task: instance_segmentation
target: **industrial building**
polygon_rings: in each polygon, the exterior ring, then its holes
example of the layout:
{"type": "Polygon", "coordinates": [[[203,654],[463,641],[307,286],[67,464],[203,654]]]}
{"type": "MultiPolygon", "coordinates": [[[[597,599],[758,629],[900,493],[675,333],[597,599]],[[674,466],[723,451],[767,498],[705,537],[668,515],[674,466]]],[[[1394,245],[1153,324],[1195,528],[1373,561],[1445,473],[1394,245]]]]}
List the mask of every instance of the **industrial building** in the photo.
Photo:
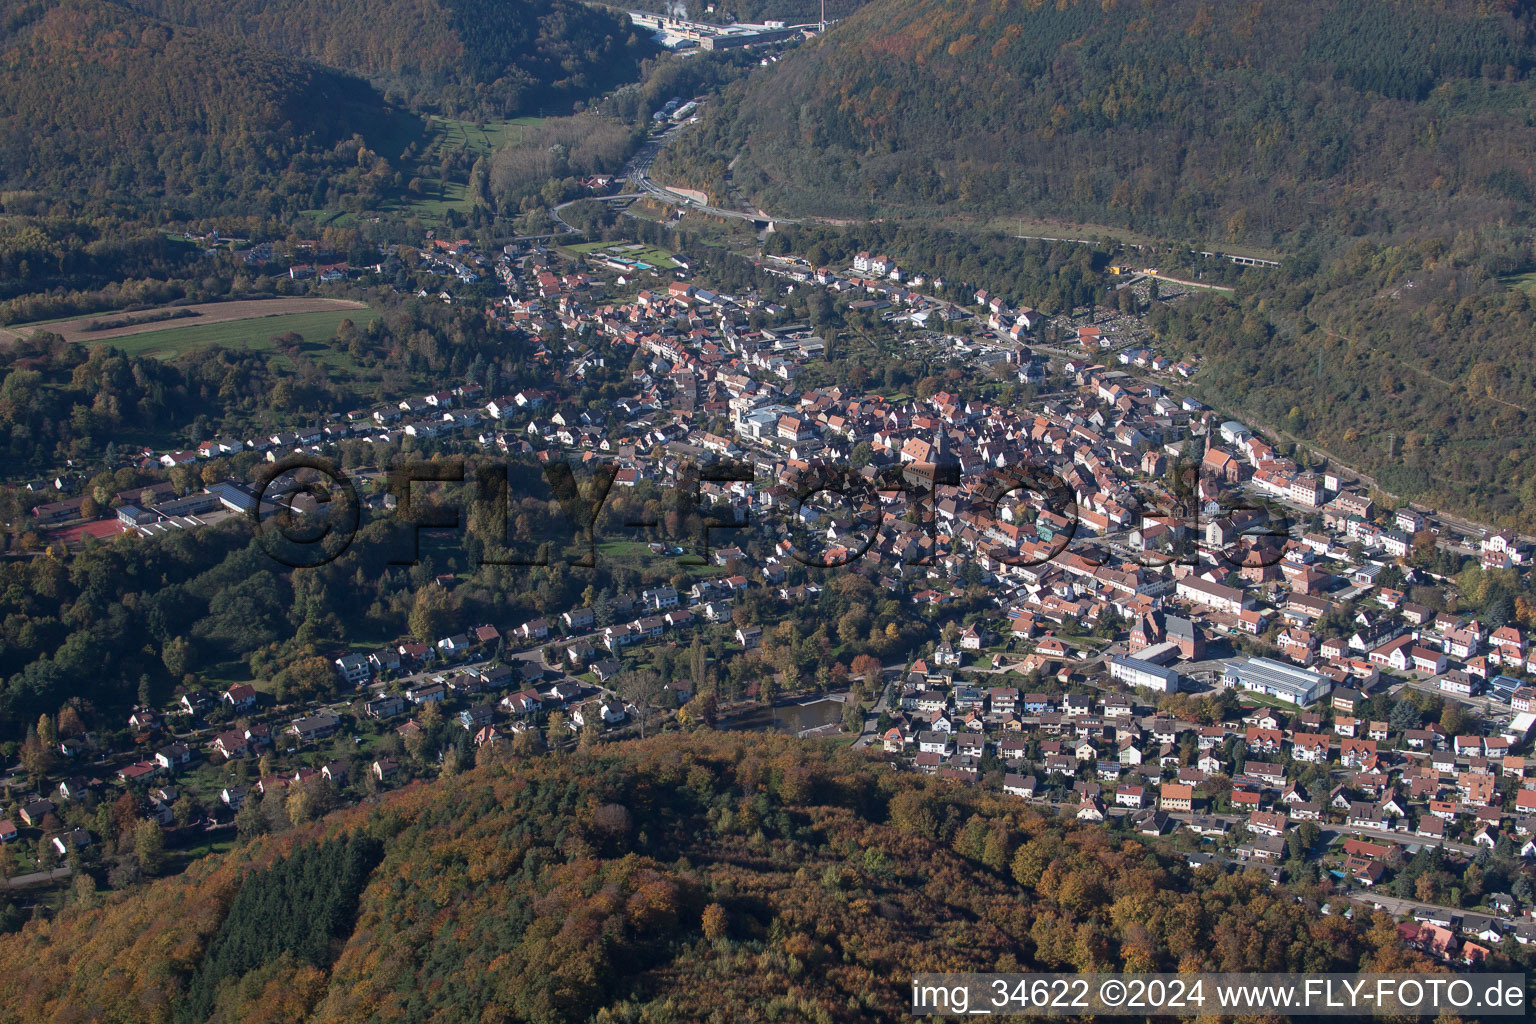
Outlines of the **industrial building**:
{"type": "Polygon", "coordinates": [[[1175,693],[1179,690],[1180,676],[1177,671],[1136,658],[1117,656],[1110,660],[1110,675],[1112,679],[1131,687],[1141,687],[1162,693],[1175,693]]]}
{"type": "Polygon", "coordinates": [[[1321,674],[1293,665],[1271,659],[1259,657],[1243,662],[1229,662],[1224,666],[1223,685],[1229,688],[1237,688],[1268,695],[1299,706],[1311,705],[1331,689],[1331,682],[1321,674]]]}
{"type": "Polygon", "coordinates": [[[632,23],[654,33],[663,46],[673,49],[695,46],[703,50],[720,50],[749,47],[789,41],[820,30],[820,24],[787,25],[779,20],[757,24],[742,23],[723,25],[681,19],[646,11],[629,11],[632,23]]]}

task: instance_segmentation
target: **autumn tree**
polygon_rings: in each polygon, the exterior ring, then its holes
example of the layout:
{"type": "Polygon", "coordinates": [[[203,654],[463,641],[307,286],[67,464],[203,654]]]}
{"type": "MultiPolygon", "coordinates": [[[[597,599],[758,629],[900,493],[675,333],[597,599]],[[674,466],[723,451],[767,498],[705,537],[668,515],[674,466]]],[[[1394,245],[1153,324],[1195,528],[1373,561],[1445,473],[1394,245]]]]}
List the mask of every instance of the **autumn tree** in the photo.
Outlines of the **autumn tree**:
{"type": "Polygon", "coordinates": [[[529,728],[516,732],[511,743],[511,750],[514,755],[521,758],[528,757],[538,753],[541,743],[541,736],[535,729],[529,728]]]}
{"type": "Polygon", "coordinates": [[[21,764],[36,788],[57,763],[56,747],[44,742],[35,728],[28,732],[19,752],[21,764]]]}
{"type": "Polygon", "coordinates": [[[418,590],[410,612],[408,622],[412,635],[429,644],[442,636],[451,620],[452,613],[450,595],[446,589],[433,585],[429,585],[418,590]]]}
{"type": "Polygon", "coordinates": [[[1045,870],[1053,857],[1049,842],[1039,839],[1032,839],[1019,847],[1014,854],[1010,866],[1013,877],[1020,885],[1032,889],[1038,885],[1045,870]]]}
{"type": "Polygon", "coordinates": [[[163,831],[157,823],[151,820],[146,819],[139,822],[134,831],[133,842],[134,853],[141,871],[148,876],[156,876],[163,870],[166,859],[166,849],[163,831]]]}
{"type": "Polygon", "coordinates": [[[60,710],[57,721],[57,729],[59,736],[66,738],[80,736],[86,731],[84,723],[76,706],[72,703],[64,705],[60,710]]]}
{"type": "Polygon", "coordinates": [[[317,819],[332,810],[337,805],[337,795],[331,781],[321,774],[291,785],[286,800],[286,810],[291,821],[295,824],[302,824],[317,819]]]}
{"type": "Polygon", "coordinates": [[[704,936],[710,941],[720,941],[728,936],[728,916],[726,910],[719,903],[710,903],[703,911],[701,924],[704,936]]]}
{"type": "Polygon", "coordinates": [[[651,669],[641,669],[621,673],[614,683],[615,692],[627,702],[634,706],[643,737],[646,732],[647,725],[653,714],[662,704],[667,688],[661,674],[651,669]]]}
{"type": "Polygon", "coordinates": [[[636,930],[643,934],[669,932],[676,926],[678,910],[678,893],[676,885],[668,879],[659,879],[642,884],[630,897],[626,907],[628,915],[636,930]]]}
{"type": "Polygon", "coordinates": [[[569,740],[571,736],[567,717],[562,711],[555,711],[549,715],[546,725],[545,735],[547,744],[552,748],[557,748],[569,740]]]}
{"type": "Polygon", "coordinates": [[[849,668],[850,675],[863,678],[870,693],[876,693],[882,679],[882,665],[878,658],[869,654],[860,654],[853,658],[849,668]]]}
{"type": "Polygon", "coordinates": [[[163,645],[161,654],[162,660],[167,670],[174,679],[179,681],[192,670],[195,662],[195,653],[191,643],[186,637],[178,636],[169,640],[163,645]]]}

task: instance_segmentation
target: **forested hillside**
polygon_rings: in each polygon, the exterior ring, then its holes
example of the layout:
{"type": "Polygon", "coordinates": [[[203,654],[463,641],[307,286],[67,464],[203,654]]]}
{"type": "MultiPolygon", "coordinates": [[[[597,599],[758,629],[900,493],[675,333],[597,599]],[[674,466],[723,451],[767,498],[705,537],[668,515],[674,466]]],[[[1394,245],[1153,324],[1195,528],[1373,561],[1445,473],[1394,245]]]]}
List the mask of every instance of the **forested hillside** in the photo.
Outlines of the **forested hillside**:
{"type": "Polygon", "coordinates": [[[1236,300],[1214,297],[1154,314],[1153,325],[1174,353],[1201,356],[1196,393],[1265,426],[1316,441],[1323,449],[1375,478],[1385,490],[1507,525],[1536,527],[1536,306],[1527,290],[1503,286],[1496,274],[1506,266],[1527,267],[1533,259],[1527,243],[1502,246],[1488,239],[1462,238],[1454,245],[1436,240],[1398,246],[1363,244],[1321,268],[1298,261],[1282,271],[1247,276],[1236,300]]]}
{"type": "Polygon", "coordinates": [[[1532,187],[1530,7],[1386,0],[1313,4],[1169,2],[957,3],[940,0],[874,0],[818,41],[800,48],[714,106],[705,126],[668,150],[660,173],[719,192],[726,163],[739,153],[733,181],[769,210],[855,217],[879,211],[1028,214],[1134,227],[1158,237],[1291,244],[1319,234],[1395,236],[1528,218],[1532,187]]]}
{"type": "Polygon", "coordinates": [[[223,37],[243,39],[272,50],[309,59],[365,76],[410,100],[449,113],[489,117],[550,113],[635,78],[640,60],[657,52],[646,33],[635,31],[621,12],[568,0],[280,0],[138,0],[141,7],[177,24],[196,25],[223,37]]]}
{"type": "Polygon", "coordinates": [[[365,141],[388,128],[389,116],[381,98],[361,79],[254,49],[234,38],[169,25],[99,0],[68,0],[47,4],[0,0],[0,134],[0,188],[41,194],[51,201],[87,198],[99,207],[156,200],[190,210],[288,211],[307,205],[316,175],[327,175],[341,192],[379,193],[390,170],[369,154],[365,141]]]}
{"type": "Polygon", "coordinates": [[[123,895],[77,894],[71,908],[0,939],[0,1004],[16,1022],[214,1020],[598,1022],[891,1021],[907,1019],[908,975],[917,970],[1394,970],[1415,966],[1388,918],[1320,916],[1262,877],[1189,871],[1180,857],[1157,855],[1122,829],[1049,820],[1019,800],[957,788],[794,740],[705,731],[513,761],[488,756],[480,766],[195,863],[184,874],[123,895]]]}

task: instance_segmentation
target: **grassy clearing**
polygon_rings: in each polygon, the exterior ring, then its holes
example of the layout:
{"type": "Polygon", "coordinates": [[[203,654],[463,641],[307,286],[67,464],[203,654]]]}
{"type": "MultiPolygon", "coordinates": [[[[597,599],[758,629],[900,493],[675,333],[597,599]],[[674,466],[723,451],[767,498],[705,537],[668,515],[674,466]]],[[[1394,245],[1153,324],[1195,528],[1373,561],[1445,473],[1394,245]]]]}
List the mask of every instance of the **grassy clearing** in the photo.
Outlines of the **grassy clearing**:
{"type": "Polygon", "coordinates": [[[1296,705],[1285,701],[1280,698],[1254,691],[1243,690],[1238,693],[1239,704],[1244,707],[1267,707],[1285,710],[1294,710],[1296,705]]]}
{"type": "MultiPolygon", "coordinates": [[[[599,565],[608,566],[619,564],[638,571],[664,572],[669,575],[681,571],[696,577],[714,577],[726,575],[729,570],[722,566],[680,563],[679,558],[699,555],[697,547],[685,548],[684,555],[674,554],[671,550],[661,553],[651,552],[647,542],[630,540],[598,540],[596,554],[599,565]]],[[[724,546],[715,533],[713,543],[718,546],[724,546]]]]}
{"type": "Polygon", "coordinates": [[[624,260],[646,264],[658,269],[675,269],[678,265],[670,251],[639,242],[607,242],[599,241],[561,247],[573,255],[582,255],[601,254],[624,260]]]}
{"type": "Polygon", "coordinates": [[[6,325],[5,326],[29,331],[33,328],[72,322],[84,319],[110,318],[120,312],[116,307],[89,314],[72,313],[67,315],[40,320],[25,321],[6,325]]]}
{"type": "Polygon", "coordinates": [[[1525,291],[1529,294],[1536,295],[1536,271],[1518,274],[1501,276],[1499,280],[1508,287],[1525,291]]]}
{"type": "Polygon", "coordinates": [[[253,677],[245,659],[231,659],[209,665],[200,672],[205,685],[217,691],[221,691],[231,686],[242,683],[251,683],[261,692],[270,692],[270,682],[266,680],[259,680],[253,677]]]}
{"type": "Polygon", "coordinates": [[[522,143],[528,130],[541,125],[545,119],[537,117],[525,117],[504,121],[475,122],[431,116],[420,140],[417,173],[424,189],[421,195],[403,195],[387,208],[431,220],[441,220],[451,211],[466,212],[471,205],[464,182],[443,181],[436,171],[444,154],[466,152],[475,157],[490,156],[506,145],[522,143]]]}
{"type": "MultiPolygon", "coordinates": [[[[210,324],[190,324],[103,340],[102,344],[109,344],[129,354],[165,359],[211,345],[258,350],[271,350],[273,337],[291,332],[303,337],[306,342],[318,342],[333,337],[342,320],[349,319],[361,326],[379,317],[378,311],[364,308],[284,314],[210,324]]],[[[317,360],[328,363],[345,358],[342,354],[324,350],[313,354],[317,360]]]]}
{"type": "Polygon", "coordinates": [[[457,182],[443,182],[437,179],[422,178],[424,191],[421,195],[411,196],[403,200],[396,208],[427,220],[441,220],[450,211],[467,211],[469,204],[466,184],[457,182]]]}
{"type": "Polygon", "coordinates": [[[476,122],[437,117],[432,117],[428,127],[428,142],[423,151],[433,155],[442,151],[468,151],[478,156],[491,154],[505,145],[523,142],[525,129],[541,125],[544,119],[537,117],[525,117],[499,122],[476,122]]]}

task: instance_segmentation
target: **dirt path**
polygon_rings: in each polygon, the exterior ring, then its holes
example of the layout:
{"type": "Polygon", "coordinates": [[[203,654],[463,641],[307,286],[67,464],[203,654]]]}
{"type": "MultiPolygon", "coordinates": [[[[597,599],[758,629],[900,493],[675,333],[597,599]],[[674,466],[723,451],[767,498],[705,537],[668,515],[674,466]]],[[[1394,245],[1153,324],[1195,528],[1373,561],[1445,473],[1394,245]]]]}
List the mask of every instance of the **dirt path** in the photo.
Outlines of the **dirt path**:
{"type": "Polygon", "coordinates": [[[332,298],[285,297],[196,304],[183,307],[163,307],[169,309],[190,309],[199,314],[110,329],[93,331],[85,329],[93,322],[149,314],[155,310],[147,310],[136,313],[104,312],[53,323],[0,328],[0,342],[7,342],[30,336],[37,331],[45,331],[61,335],[66,341],[86,343],[177,327],[253,319],[286,314],[334,311],[366,308],[366,303],[332,298]]]}

